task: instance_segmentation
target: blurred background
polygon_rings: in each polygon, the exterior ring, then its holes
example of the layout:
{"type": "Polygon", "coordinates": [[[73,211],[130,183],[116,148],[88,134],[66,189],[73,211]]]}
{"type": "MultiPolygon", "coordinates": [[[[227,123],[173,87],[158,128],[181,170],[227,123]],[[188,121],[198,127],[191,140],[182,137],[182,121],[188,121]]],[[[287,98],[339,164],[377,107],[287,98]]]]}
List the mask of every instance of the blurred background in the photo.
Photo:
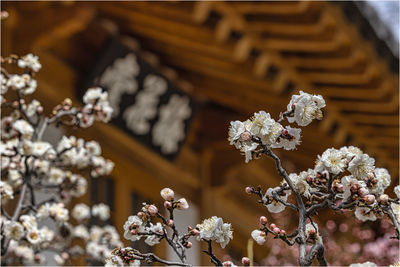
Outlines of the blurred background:
{"type": "MultiPolygon", "coordinates": [[[[248,241],[251,231],[257,228],[259,215],[267,215],[270,221],[291,232],[298,221],[291,210],[273,218],[255,199],[244,192],[246,185],[269,187],[278,185],[281,181],[271,160],[265,158],[244,164],[244,156],[228,144],[227,133],[230,120],[245,120],[258,110],[265,110],[276,117],[284,110],[292,95],[300,90],[321,95],[327,100],[324,119],[303,129],[302,144],[295,152],[277,151],[289,173],[313,168],[316,157],[328,148],[349,145],[358,146],[376,159],[376,166],[387,168],[391,174],[393,183],[388,192],[398,183],[399,171],[399,78],[398,74],[399,38],[399,1],[335,2],[299,1],[285,2],[50,2],[2,2],[2,6],[11,16],[1,24],[1,55],[33,53],[39,55],[43,68],[37,76],[39,86],[36,95],[47,111],[69,96],[78,105],[85,88],[98,84],[110,92],[112,104],[117,111],[109,125],[95,124],[92,128],[76,131],[56,127],[46,138],[55,140],[64,134],[100,141],[105,157],[115,162],[116,167],[110,177],[90,181],[90,195],[80,200],[90,204],[102,202],[111,206],[112,223],[120,230],[129,215],[138,212],[143,201],[161,204],[159,190],[167,186],[190,201],[191,210],[179,213],[180,227],[194,226],[206,217],[217,215],[233,225],[235,237],[225,251],[217,251],[218,256],[235,261],[248,254],[248,241]]],[[[382,236],[392,228],[388,223],[357,223],[351,213],[339,214],[327,211],[320,214],[318,224],[324,228],[323,235],[327,245],[328,263],[342,265],[370,260],[382,265],[392,264],[398,257],[398,243],[382,236]]],[[[270,265],[296,264],[296,258],[281,241],[270,239],[265,247],[254,245],[254,258],[257,264],[270,265]]],[[[143,241],[132,244],[125,244],[172,259],[172,255],[165,245],[146,247],[143,241]]],[[[196,264],[208,264],[208,259],[202,256],[199,247],[194,246],[189,257],[196,264]]]]}

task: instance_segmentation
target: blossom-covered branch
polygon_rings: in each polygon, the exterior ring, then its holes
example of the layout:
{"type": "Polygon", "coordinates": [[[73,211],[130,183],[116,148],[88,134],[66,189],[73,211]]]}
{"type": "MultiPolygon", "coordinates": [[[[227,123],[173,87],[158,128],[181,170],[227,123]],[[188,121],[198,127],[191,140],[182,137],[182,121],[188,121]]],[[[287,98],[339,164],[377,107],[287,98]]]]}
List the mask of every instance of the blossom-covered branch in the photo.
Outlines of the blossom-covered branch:
{"type": "Polygon", "coordinates": [[[299,95],[293,95],[291,100],[285,112],[281,112],[279,120],[275,121],[270,115],[264,111],[256,112],[252,118],[243,122],[239,121],[233,121],[229,130],[229,142],[244,154],[246,162],[260,157],[264,154],[272,158],[275,162],[278,173],[283,179],[281,185],[274,188],[269,188],[264,195],[260,187],[256,189],[250,186],[245,189],[247,193],[256,195],[260,198],[259,202],[266,206],[269,212],[276,213],[282,212],[287,206],[298,212],[299,220],[295,235],[288,239],[285,231],[280,229],[274,223],[267,227],[266,217],[260,217],[261,228],[253,231],[252,236],[258,244],[264,244],[268,233],[272,234],[289,245],[299,244],[299,265],[311,265],[315,257],[322,266],[327,264],[324,255],[325,249],[317,226],[313,221],[311,216],[315,216],[319,210],[328,207],[336,211],[348,209],[354,210],[356,218],[362,221],[375,220],[387,215],[392,222],[396,232],[396,238],[399,239],[400,205],[399,206],[400,186],[395,187],[395,193],[398,198],[392,199],[383,191],[390,185],[391,179],[390,175],[385,168],[375,168],[375,160],[358,148],[351,146],[338,149],[330,148],[317,158],[315,167],[299,174],[294,173],[288,174],[282,166],[279,158],[272,149],[282,148],[286,150],[294,150],[300,143],[300,137],[301,129],[281,125],[285,118],[291,123],[295,123],[299,126],[306,126],[316,119],[321,120],[323,116],[322,110],[325,106],[325,102],[322,96],[308,94],[301,91],[299,95]],[[288,198],[291,193],[295,195],[296,204],[288,202],[288,198]],[[311,246],[310,250],[306,252],[306,246],[311,246]]]}
{"type": "Polygon", "coordinates": [[[174,213],[177,210],[187,210],[189,206],[185,198],[175,199],[175,195],[174,191],[168,188],[164,188],[160,193],[164,201],[164,207],[169,215],[169,219],[161,214],[155,204],[151,204],[143,203],[142,210],[133,216],[130,216],[124,225],[124,237],[129,240],[134,241],[138,241],[145,236],[145,243],[151,246],[158,244],[164,239],[173,250],[180,260],[180,263],[171,262],[160,258],[153,254],[144,254],[130,247],[113,250],[111,257],[106,258],[107,266],[128,266],[133,264],[138,265],[143,261],[147,263],[158,262],[168,265],[187,266],[191,266],[186,256],[186,250],[192,248],[192,242],[188,240],[193,236],[199,241],[204,241],[207,245],[207,249],[202,251],[210,257],[210,262],[217,266],[221,266],[230,262],[223,262],[213,253],[212,244],[214,242],[219,243],[223,249],[233,237],[230,223],[224,223],[222,219],[214,216],[204,220],[201,224],[197,224],[195,228],[188,226],[186,233],[180,233],[175,226],[174,213]]]}
{"type": "Polygon", "coordinates": [[[52,110],[49,116],[45,116],[45,110],[38,100],[27,101],[27,96],[33,94],[38,86],[34,76],[42,67],[37,56],[31,54],[21,57],[14,55],[1,59],[1,111],[2,115],[0,152],[1,156],[1,171],[0,192],[2,204],[1,211],[1,264],[13,265],[18,264],[42,264],[46,260],[42,252],[48,250],[56,253],[54,258],[58,264],[71,264],[72,257],[84,255],[89,262],[101,262],[111,249],[122,244],[114,227],[110,226],[89,226],[90,217],[97,217],[104,222],[109,219],[110,213],[109,208],[103,204],[95,205],[91,209],[84,204],[77,204],[71,214],[77,223],[75,227],[71,222],[67,206],[71,198],[84,195],[87,187],[86,173],[92,177],[97,177],[108,174],[112,171],[114,164],[101,156],[101,148],[97,142],[80,139],[73,136],[63,136],[55,146],[43,139],[47,129],[51,125],[57,126],[64,125],[79,128],[89,127],[95,121],[108,122],[111,117],[112,109],[108,103],[108,95],[99,88],[90,88],[83,97],[84,107],[73,107],[71,99],[66,99],[52,110]],[[86,242],[86,251],[71,244],[76,238],[86,242]],[[17,65],[20,69],[20,73],[9,73],[3,65],[17,65]],[[38,202],[36,197],[39,192],[45,193],[46,199],[38,202]]]}

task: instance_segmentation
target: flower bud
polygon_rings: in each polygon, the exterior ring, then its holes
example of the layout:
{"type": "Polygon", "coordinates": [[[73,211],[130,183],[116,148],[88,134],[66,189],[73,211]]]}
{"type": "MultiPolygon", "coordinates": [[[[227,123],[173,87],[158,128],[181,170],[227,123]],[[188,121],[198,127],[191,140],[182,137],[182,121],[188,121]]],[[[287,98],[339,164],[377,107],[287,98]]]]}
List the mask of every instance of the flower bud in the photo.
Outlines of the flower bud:
{"type": "Polygon", "coordinates": [[[272,228],[274,229],[272,230],[274,234],[279,234],[280,233],[280,229],[278,227],[274,227],[276,228],[272,228]]]}
{"type": "Polygon", "coordinates": [[[185,198],[182,198],[178,200],[176,204],[177,209],[182,210],[188,209],[189,207],[189,206],[185,198]]]}
{"type": "Polygon", "coordinates": [[[286,235],[286,231],[285,230],[281,230],[280,233],[282,235],[286,235]]]}
{"type": "Polygon", "coordinates": [[[192,247],[192,243],[191,242],[187,242],[185,245],[186,248],[191,248],[192,247]]]}
{"type": "Polygon", "coordinates": [[[241,261],[244,266],[250,266],[250,259],[247,257],[243,257],[241,261]]]}
{"type": "Polygon", "coordinates": [[[265,216],[261,216],[260,219],[260,224],[262,225],[266,225],[267,223],[268,222],[266,217],[265,216]]]}
{"type": "Polygon", "coordinates": [[[137,214],[138,217],[141,218],[145,215],[142,211],[139,211],[137,214]]]}
{"type": "Polygon", "coordinates": [[[276,225],[272,223],[271,222],[270,227],[271,229],[276,228],[276,225]]]}
{"type": "Polygon", "coordinates": [[[42,113],[43,112],[43,108],[44,107],[41,106],[37,107],[37,111],[38,113],[42,113]]]}
{"type": "Polygon", "coordinates": [[[150,215],[155,216],[156,216],[158,212],[158,208],[154,205],[150,205],[147,210],[148,211],[150,215]]]}
{"type": "Polygon", "coordinates": [[[375,196],[370,194],[369,195],[365,195],[363,198],[364,202],[367,204],[373,204],[375,200],[375,196]]]}
{"type": "Polygon", "coordinates": [[[167,220],[167,225],[171,227],[174,225],[174,221],[170,219],[167,220]]]}
{"type": "Polygon", "coordinates": [[[172,201],[174,198],[174,191],[172,189],[168,188],[163,188],[165,189],[162,189],[160,193],[163,199],[167,201],[172,201]]]}
{"type": "Polygon", "coordinates": [[[172,203],[168,201],[165,201],[164,203],[164,207],[167,209],[171,208],[172,207],[172,203]]]}
{"type": "Polygon", "coordinates": [[[191,233],[195,236],[199,235],[200,234],[199,230],[195,229],[191,230],[191,233]]]}
{"type": "Polygon", "coordinates": [[[378,201],[383,204],[387,204],[389,199],[389,196],[386,194],[382,194],[381,196],[380,194],[378,201]]]}
{"type": "Polygon", "coordinates": [[[252,194],[250,193],[254,192],[254,189],[251,187],[247,187],[246,186],[245,191],[247,194],[252,194]]]}
{"type": "Polygon", "coordinates": [[[61,257],[65,260],[69,259],[69,254],[65,252],[63,252],[62,254],[61,252],[61,257]]]}

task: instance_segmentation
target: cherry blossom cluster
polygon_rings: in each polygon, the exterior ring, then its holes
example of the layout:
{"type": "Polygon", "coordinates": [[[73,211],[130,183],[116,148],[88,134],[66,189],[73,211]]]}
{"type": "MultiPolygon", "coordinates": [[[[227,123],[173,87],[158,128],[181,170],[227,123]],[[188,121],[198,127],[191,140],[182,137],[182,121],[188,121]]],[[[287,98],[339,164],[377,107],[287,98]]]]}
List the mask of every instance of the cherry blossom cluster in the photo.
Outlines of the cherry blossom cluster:
{"type": "Polygon", "coordinates": [[[325,107],[325,100],[320,96],[313,95],[300,91],[300,95],[294,95],[289,103],[285,112],[281,113],[278,122],[271,118],[270,114],[263,111],[254,114],[252,118],[244,122],[236,121],[232,122],[229,131],[229,142],[246,155],[246,162],[253,158],[258,158],[263,154],[272,158],[276,165],[278,172],[284,179],[278,187],[268,188],[264,193],[259,185],[256,189],[250,186],[245,189],[246,193],[257,195],[261,203],[272,213],[280,213],[288,207],[296,211],[299,216],[298,228],[292,234],[288,234],[273,223],[268,226],[265,216],[260,217],[261,228],[253,231],[251,235],[256,242],[261,245],[267,241],[267,234],[271,234],[276,238],[281,239],[291,246],[295,244],[299,244],[299,265],[311,265],[315,257],[322,266],[327,264],[324,254],[324,245],[317,225],[312,218],[321,209],[327,207],[335,211],[354,210],[355,217],[362,221],[374,221],[387,215],[392,222],[396,231],[396,239],[400,238],[400,186],[395,187],[396,198],[391,198],[384,192],[391,182],[391,176],[385,168],[375,168],[375,160],[358,148],[353,146],[343,147],[339,149],[329,148],[317,158],[314,168],[298,173],[288,174],[281,164],[280,160],[272,150],[276,148],[293,149],[300,143],[300,129],[284,127],[280,124],[286,117],[289,123],[295,122],[300,126],[307,126],[315,119],[322,120],[322,113],[321,108],[325,107]],[[294,195],[296,203],[288,202],[290,194],[294,195]],[[306,250],[307,246],[311,246],[310,250],[306,250]]]}
{"type": "Polygon", "coordinates": [[[256,112],[253,117],[243,122],[239,121],[232,121],[230,124],[228,141],[238,149],[245,155],[246,163],[252,159],[260,157],[263,152],[262,146],[268,145],[272,148],[282,148],[286,150],[294,150],[300,143],[301,128],[284,127],[281,123],[286,116],[289,123],[295,123],[300,126],[306,126],[316,119],[321,120],[323,116],[321,108],[325,107],[325,100],[319,95],[311,95],[300,91],[300,95],[294,95],[289,103],[285,112],[280,114],[280,118],[277,122],[272,118],[270,114],[263,111],[256,112]]]}
{"type": "Polygon", "coordinates": [[[233,232],[229,223],[224,223],[222,219],[216,216],[206,219],[195,227],[188,226],[186,233],[180,233],[175,226],[174,215],[174,210],[187,210],[189,206],[185,198],[175,199],[175,195],[174,191],[168,188],[163,188],[160,193],[164,201],[163,205],[167,212],[167,216],[162,215],[156,205],[144,203],[142,209],[136,215],[130,216],[123,226],[124,230],[124,238],[133,241],[137,241],[144,237],[144,242],[150,246],[158,245],[162,240],[166,240],[167,244],[172,247],[181,262],[170,262],[160,258],[152,253],[142,253],[135,249],[129,247],[123,248],[117,248],[112,251],[112,255],[106,259],[106,266],[138,266],[142,263],[149,264],[156,262],[168,265],[187,266],[192,266],[187,261],[186,254],[186,250],[192,248],[192,242],[188,240],[193,236],[199,241],[203,241],[208,244],[208,249],[203,252],[209,256],[212,263],[220,266],[224,263],[213,254],[212,247],[212,242],[218,243],[223,249],[233,237],[233,232]]]}
{"type": "Polygon", "coordinates": [[[71,265],[71,258],[85,254],[88,261],[101,263],[115,246],[121,246],[118,233],[112,226],[89,226],[90,218],[97,218],[104,223],[110,216],[110,209],[103,204],[94,205],[91,209],[83,204],[76,205],[72,212],[72,216],[79,225],[74,226],[70,221],[69,202],[74,197],[81,197],[86,193],[87,183],[85,176],[98,177],[109,174],[115,166],[112,162],[102,157],[100,145],[94,141],[88,141],[72,136],[64,136],[57,142],[47,142],[44,137],[49,126],[57,127],[61,125],[73,126],[74,128],[87,127],[98,121],[106,122],[110,119],[112,111],[107,99],[108,95],[99,88],[89,89],[84,96],[84,108],[73,107],[71,99],[66,99],[52,110],[50,115],[46,117],[44,108],[38,100],[34,99],[28,101],[26,96],[34,93],[37,87],[35,75],[42,67],[37,56],[30,54],[21,57],[14,55],[1,59],[1,138],[0,146],[1,166],[0,194],[2,203],[1,210],[0,230],[2,264],[12,265],[21,264],[41,264],[46,261],[42,251],[52,251],[56,253],[54,258],[58,264],[71,265]],[[9,73],[2,65],[13,64],[20,68],[20,73],[9,73]],[[85,242],[86,253],[71,243],[75,238],[85,242]],[[44,200],[37,200],[39,194],[46,196],[44,200]]]}

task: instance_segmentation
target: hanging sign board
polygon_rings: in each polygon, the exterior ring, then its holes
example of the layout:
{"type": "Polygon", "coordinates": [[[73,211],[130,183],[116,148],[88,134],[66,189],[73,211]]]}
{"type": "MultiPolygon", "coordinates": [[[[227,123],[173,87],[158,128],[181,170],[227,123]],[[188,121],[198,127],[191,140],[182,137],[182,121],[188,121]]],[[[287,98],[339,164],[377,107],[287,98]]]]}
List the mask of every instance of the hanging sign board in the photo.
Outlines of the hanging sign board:
{"type": "Polygon", "coordinates": [[[95,65],[86,83],[85,88],[80,92],[81,96],[88,87],[98,86],[108,91],[110,104],[114,109],[111,123],[122,129],[140,142],[169,160],[173,160],[178,153],[184,141],[193,115],[194,103],[192,99],[173,84],[164,76],[158,72],[135,53],[116,39],[109,39],[98,56],[99,60],[95,65]]]}

